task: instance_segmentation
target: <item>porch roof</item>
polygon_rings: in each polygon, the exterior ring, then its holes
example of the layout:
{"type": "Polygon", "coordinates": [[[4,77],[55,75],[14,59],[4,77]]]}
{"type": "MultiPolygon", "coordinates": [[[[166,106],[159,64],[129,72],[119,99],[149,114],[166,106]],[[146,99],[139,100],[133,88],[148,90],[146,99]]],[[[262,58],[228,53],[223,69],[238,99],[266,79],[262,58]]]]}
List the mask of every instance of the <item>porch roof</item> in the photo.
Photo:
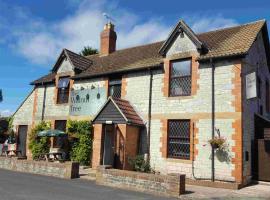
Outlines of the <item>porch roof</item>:
{"type": "Polygon", "coordinates": [[[107,101],[97,114],[92,121],[96,124],[101,124],[105,123],[109,121],[113,123],[120,124],[120,123],[137,125],[139,126],[143,126],[144,124],[143,120],[141,118],[137,113],[129,101],[122,99],[109,97],[107,101]]]}

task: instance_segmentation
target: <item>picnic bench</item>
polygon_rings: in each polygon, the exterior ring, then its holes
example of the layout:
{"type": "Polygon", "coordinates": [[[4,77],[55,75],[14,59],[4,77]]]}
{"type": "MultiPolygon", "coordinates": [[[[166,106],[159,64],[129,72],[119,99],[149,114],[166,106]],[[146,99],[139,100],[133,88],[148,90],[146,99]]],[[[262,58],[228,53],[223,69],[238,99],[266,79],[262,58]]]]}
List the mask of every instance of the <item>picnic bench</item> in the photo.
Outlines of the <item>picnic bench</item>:
{"type": "Polygon", "coordinates": [[[1,156],[5,155],[7,157],[12,157],[13,156],[18,157],[18,155],[22,156],[22,154],[21,150],[3,150],[1,154],[1,156]]]}
{"type": "Polygon", "coordinates": [[[48,153],[44,153],[40,154],[40,155],[38,159],[39,160],[44,160],[48,162],[51,161],[63,161],[63,156],[61,152],[52,152],[48,153]]]}

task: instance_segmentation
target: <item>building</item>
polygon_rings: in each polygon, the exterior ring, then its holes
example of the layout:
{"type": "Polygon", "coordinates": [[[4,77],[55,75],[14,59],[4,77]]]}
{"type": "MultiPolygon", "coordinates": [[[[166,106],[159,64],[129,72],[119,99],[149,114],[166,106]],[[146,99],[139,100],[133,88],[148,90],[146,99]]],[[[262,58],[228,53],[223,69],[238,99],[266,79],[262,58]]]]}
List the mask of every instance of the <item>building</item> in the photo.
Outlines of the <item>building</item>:
{"type": "MultiPolygon", "coordinates": [[[[264,139],[264,133],[269,124],[269,70],[270,64],[269,43],[267,25],[265,20],[198,34],[194,33],[184,21],[180,20],[173,29],[165,41],[120,50],[116,50],[117,35],[111,23],[106,24],[100,36],[100,53],[85,57],[79,55],[66,49],[62,51],[50,73],[32,82],[33,90],[14,114],[14,124],[22,138],[26,138],[33,125],[42,120],[50,121],[56,129],[65,129],[67,119],[82,119],[93,120],[94,126],[93,158],[92,163],[94,168],[102,164],[110,164],[117,168],[129,169],[128,158],[138,154],[147,154],[153,169],[163,174],[174,173],[185,173],[187,177],[199,179],[212,179],[234,182],[241,184],[246,184],[252,179],[258,179],[258,162],[257,139],[264,139]],[[225,138],[228,146],[226,151],[213,151],[208,141],[219,134],[225,138]]],[[[26,155],[31,155],[27,149],[26,155]]]]}

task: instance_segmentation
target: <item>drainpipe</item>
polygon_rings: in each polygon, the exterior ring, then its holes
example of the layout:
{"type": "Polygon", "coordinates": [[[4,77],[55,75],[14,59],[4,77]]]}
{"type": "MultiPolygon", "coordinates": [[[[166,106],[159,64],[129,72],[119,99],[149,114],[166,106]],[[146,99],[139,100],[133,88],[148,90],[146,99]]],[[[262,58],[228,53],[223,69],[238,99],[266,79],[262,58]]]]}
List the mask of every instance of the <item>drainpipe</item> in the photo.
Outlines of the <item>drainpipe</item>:
{"type": "Polygon", "coordinates": [[[45,103],[46,105],[46,99],[47,85],[42,84],[44,83],[41,84],[44,85],[44,90],[43,101],[42,112],[41,121],[45,120],[44,119],[45,111],[45,105],[46,107],[45,103]]]}
{"type": "MultiPolygon", "coordinates": [[[[215,66],[212,59],[210,59],[210,64],[212,68],[212,139],[214,139],[215,135],[215,66]]],[[[212,151],[211,156],[212,160],[211,165],[211,181],[214,182],[215,180],[215,154],[214,147],[212,147],[212,151]]]]}
{"type": "Polygon", "coordinates": [[[152,87],[153,77],[153,73],[151,69],[149,67],[149,72],[150,76],[149,81],[149,97],[148,114],[148,122],[147,139],[147,152],[148,154],[147,159],[149,163],[150,160],[150,140],[151,124],[151,118],[152,102],[152,87]]]}

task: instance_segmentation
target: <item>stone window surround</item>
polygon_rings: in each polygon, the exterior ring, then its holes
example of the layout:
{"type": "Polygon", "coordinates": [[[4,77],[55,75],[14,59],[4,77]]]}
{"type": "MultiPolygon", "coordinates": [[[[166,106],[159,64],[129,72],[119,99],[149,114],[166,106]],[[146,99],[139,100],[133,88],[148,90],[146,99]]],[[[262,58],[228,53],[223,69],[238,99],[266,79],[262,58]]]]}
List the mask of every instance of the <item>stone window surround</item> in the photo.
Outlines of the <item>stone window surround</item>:
{"type": "MultiPolygon", "coordinates": [[[[68,98],[68,102],[67,103],[63,103],[61,104],[57,103],[58,93],[58,87],[57,87],[59,79],[63,77],[70,77],[74,75],[74,72],[62,72],[64,73],[60,73],[56,74],[55,79],[55,87],[54,98],[54,102],[56,106],[64,106],[69,105],[70,101],[70,98],[68,98]]],[[[69,88],[69,96],[71,92],[71,90],[73,87],[74,80],[70,79],[69,88]]]]}
{"type": "Polygon", "coordinates": [[[164,61],[164,73],[163,86],[162,91],[164,96],[168,99],[188,99],[193,98],[194,95],[196,95],[197,91],[199,88],[198,82],[199,76],[198,72],[199,64],[197,60],[198,52],[187,52],[185,53],[175,54],[175,55],[164,58],[163,63],[164,61]],[[170,73],[171,63],[172,61],[181,60],[185,60],[187,59],[191,59],[191,95],[189,96],[170,96],[170,73]]]}
{"type": "Polygon", "coordinates": [[[196,148],[196,144],[198,144],[198,140],[197,137],[198,133],[198,129],[196,126],[197,119],[184,119],[186,120],[190,120],[190,157],[189,159],[173,158],[168,157],[167,149],[168,143],[168,122],[171,120],[184,120],[181,118],[182,119],[178,119],[172,118],[174,119],[160,119],[161,123],[161,139],[160,137],[161,145],[160,150],[162,158],[164,158],[169,162],[187,163],[188,164],[192,163],[193,160],[195,160],[197,155],[198,155],[198,151],[196,148]]]}
{"type": "Polygon", "coordinates": [[[190,77],[192,81],[192,57],[187,57],[189,58],[178,59],[170,60],[169,69],[169,97],[180,97],[191,96],[191,87],[192,83],[190,81],[190,94],[186,95],[184,94],[176,95],[171,93],[172,78],[173,79],[175,78],[180,79],[184,77],[182,76],[173,77],[172,74],[173,63],[188,61],[190,62],[189,65],[190,63],[189,69],[190,67],[190,75],[184,75],[186,76],[190,76],[190,77]]]}

